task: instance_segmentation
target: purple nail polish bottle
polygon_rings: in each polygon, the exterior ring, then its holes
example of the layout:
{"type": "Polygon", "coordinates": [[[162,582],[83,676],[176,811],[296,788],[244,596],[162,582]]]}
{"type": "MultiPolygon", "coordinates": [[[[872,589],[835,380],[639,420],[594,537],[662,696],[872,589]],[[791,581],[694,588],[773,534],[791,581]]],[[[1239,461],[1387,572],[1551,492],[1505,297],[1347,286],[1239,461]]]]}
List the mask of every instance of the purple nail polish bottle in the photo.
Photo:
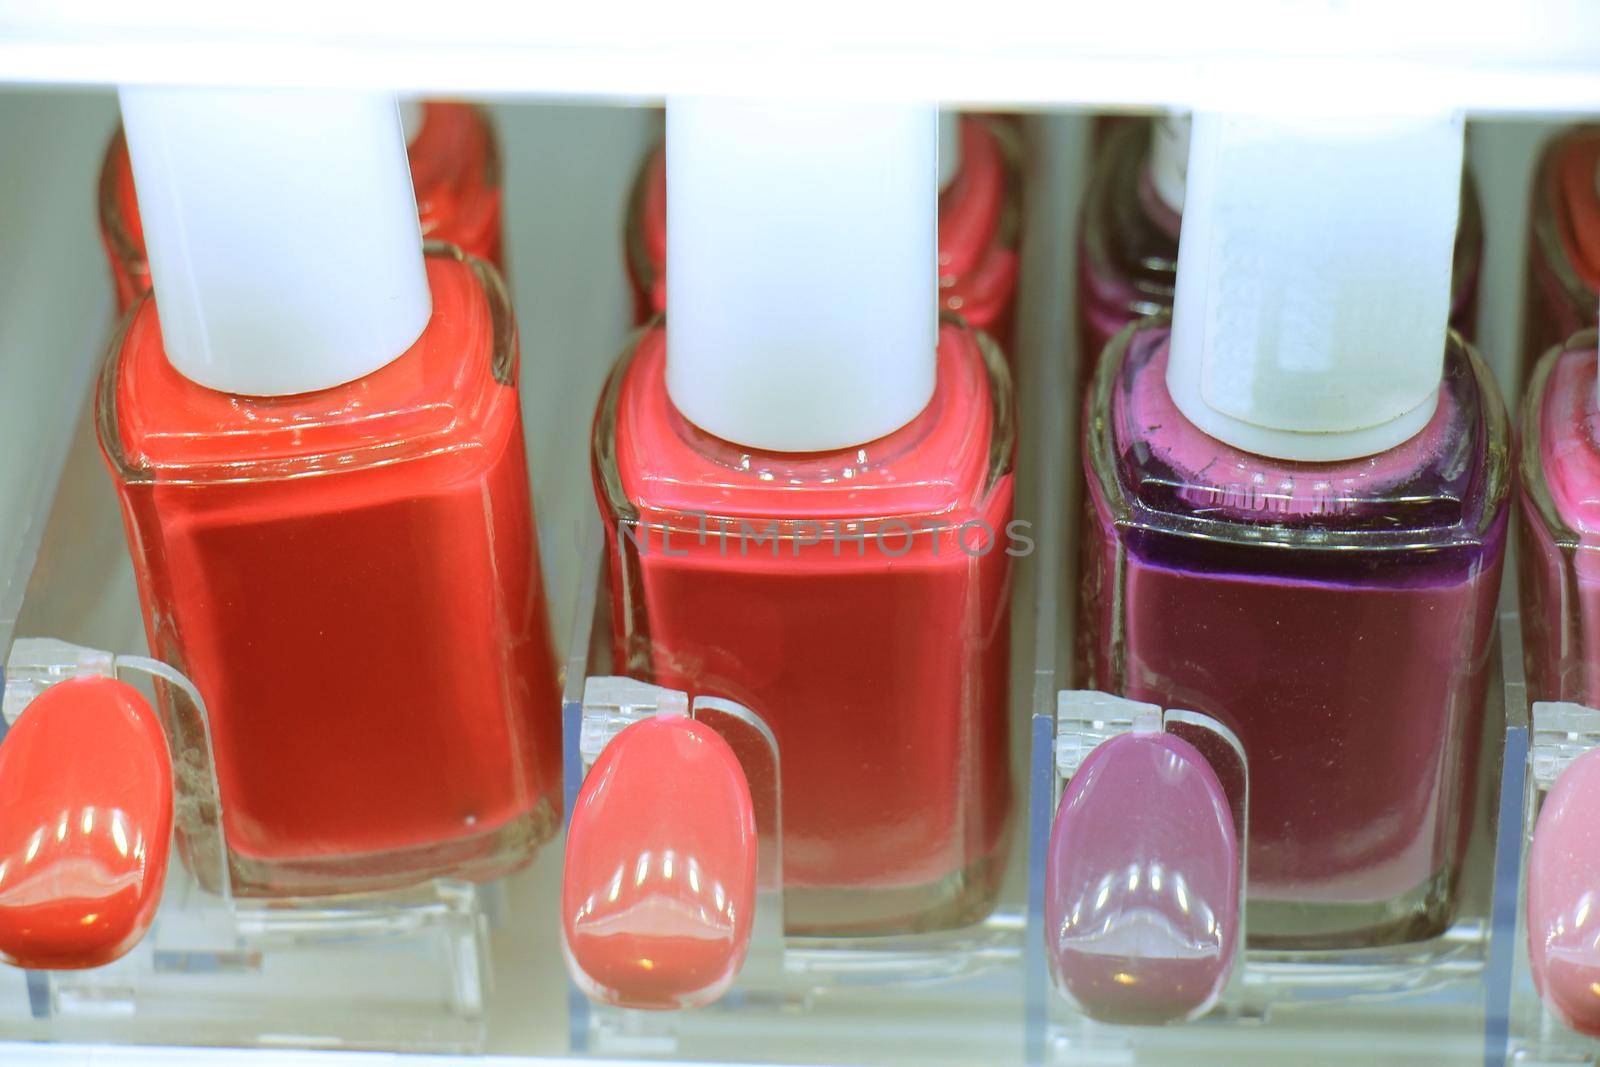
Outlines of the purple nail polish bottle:
{"type": "Polygon", "coordinates": [[[1307,120],[1197,116],[1194,122],[1175,313],[1128,328],[1107,349],[1087,403],[1084,453],[1091,503],[1080,636],[1092,687],[1169,707],[1195,708],[1237,732],[1251,762],[1248,933],[1252,946],[1333,948],[1423,939],[1450,922],[1465,842],[1504,538],[1509,481],[1507,422],[1491,376],[1467,344],[1446,329],[1462,156],[1459,119],[1307,120]]]}

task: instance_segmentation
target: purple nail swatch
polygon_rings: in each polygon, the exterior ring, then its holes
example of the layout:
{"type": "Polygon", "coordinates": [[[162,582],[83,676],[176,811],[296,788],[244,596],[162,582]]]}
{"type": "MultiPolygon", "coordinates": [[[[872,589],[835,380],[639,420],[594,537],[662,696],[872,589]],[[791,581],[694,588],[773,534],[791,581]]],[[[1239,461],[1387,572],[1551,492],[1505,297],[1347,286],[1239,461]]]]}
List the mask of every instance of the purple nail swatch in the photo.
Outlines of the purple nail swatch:
{"type": "Polygon", "coordinates": [[[1535,985],[1548,1008],[1569,1027],[1591,1036],[1600,1036],[1600,817],[1600,750],[1591,750],[1578,757],[1559,775],[1539,814],[1529,854],[1527,896],[1528,949],[1535,985]]]}
{"type": "Polygon", "coordinates": [[[1129,732],[1098,745],[1070,780],[1057,811],[1047,858],[1045,918],[1048,957],[1056,983],[1086,1014],[1097,1021],[1128,1024],[1160,1024],[1193,1018],[1210,1007],[1228,979],[1236,950],[1240,909],[1240,851],[1229,801],[1213,770],[1193,746],[1167,733],[1129,732]]]}

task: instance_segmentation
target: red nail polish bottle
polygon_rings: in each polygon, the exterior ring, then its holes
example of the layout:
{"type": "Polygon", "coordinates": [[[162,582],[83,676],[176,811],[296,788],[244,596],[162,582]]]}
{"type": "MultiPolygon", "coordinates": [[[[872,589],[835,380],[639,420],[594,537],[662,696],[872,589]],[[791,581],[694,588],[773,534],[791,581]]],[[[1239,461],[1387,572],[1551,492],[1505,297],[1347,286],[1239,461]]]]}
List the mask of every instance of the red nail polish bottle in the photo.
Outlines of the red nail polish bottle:
{"type": "Polygon", "coordinates": [[[594,436],[596,493],[606,519],[619,669],[656,683],[742,702],[774,728],[783,762],[785,908],[789,930],[812,933],[876,933],[959,925],[987,912],[999,879],[1011,795],[1005,742],[1013,434],[1009,378],[997,347],[961,322],[935,323],[935,114],[929,109],[695,103],[668,107],[668,163],[671,184],[670,311],[626,352],[603,394],[594,436]]]}
{"type": "Polygon", "coordinates": [[[122,105],[158,295],[137,305],[114,344],[99,390],[99,437],[120,493],[152,650],[192,677],[210,706],[224,826],[237,891],[264,895],[350,892],[447,875],[487,878],[524,862],[558,818],[558,715],[517,398],[515,325],[495,269],[449,249],[423,254],[393,101],[329,93],[126,91],[122,105]]]}
{"type": "Polygon", "coordinates": [[[1600,291],[1600,126],[1582,126],[1568,131],[1548,145],[1540,159],[1533,184],[1527,259],[1527,307],[1524,327],[1523,370],[1525,379],[1543,354],[1579,330],[1595,324],[1600,291]]]}
{"type": "MultiPolygon", "coordinates": [[[[940,115],[938,230],[939,296],[941,308],[961,315],[972,326],[988,333],[1009,352],[1019,263],[1017,244],[1020,210],[1020,144],[1015,130],[1003,120],[945,112],[940,115]]],[[[635,300],[636,322],[666,310],[667,214],[667,169],[664,150],[658,149],[648,157],[634,185],[625,235],[627,266],[635,300]]]]}
{"type": "MultiPolygon", "coordinates": [[[[502,269],[500,158],[492,123],[485,109],[466,104],[428,101],[407,108],[408,155],[423,237],[453,243],[468,254],[491,261],[502,269]]],[[[99,180],[99,208],[101,233],[111,267],[119,312],[124,311],[151,286],[145,243],[125,137],[120,127],[109,144],[99,180]]]]}

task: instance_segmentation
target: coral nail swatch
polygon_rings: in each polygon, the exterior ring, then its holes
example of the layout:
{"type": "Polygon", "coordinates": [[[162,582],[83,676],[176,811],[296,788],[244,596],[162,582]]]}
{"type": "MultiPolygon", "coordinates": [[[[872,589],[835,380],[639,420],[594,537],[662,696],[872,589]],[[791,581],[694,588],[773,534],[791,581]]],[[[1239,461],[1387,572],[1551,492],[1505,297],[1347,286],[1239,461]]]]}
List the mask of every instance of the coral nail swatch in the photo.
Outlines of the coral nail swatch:
{"type": "Polygon", "coordinates": [[[734,752],[714,730],[685,716],[658,716],[627,726],[604,748],[581,788],[568,828],[561,901],[563,946],[574,980],[593,996],[624,1007],[654,1009],[687,1007],[715,1001],[732,984],[748,951],[754,915],[757,854],[756,826],[750,790],[734,752]]]}
{"type": "Polygon", "coordinates": [[[142,695],[126,683],[99,677],[72,679],[51,686],[30,703],[0,743],[0,959],[14,966],[41,969],[100,967],[124,955],[149,929],[164,888],[173,820],[173,775],[167,743],[159,718],[142,695]]]}

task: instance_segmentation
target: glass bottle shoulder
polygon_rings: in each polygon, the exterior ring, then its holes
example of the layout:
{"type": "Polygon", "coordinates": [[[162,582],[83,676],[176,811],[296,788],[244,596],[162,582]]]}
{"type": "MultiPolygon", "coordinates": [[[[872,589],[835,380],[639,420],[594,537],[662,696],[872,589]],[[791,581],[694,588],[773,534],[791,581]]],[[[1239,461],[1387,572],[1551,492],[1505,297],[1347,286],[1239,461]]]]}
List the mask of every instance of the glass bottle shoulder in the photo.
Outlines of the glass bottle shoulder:
{"type": "Polygon", "coordinates": [[[948,316],[940,329],[937,384],[933,398],[917,418],[894,433],[857,447],[827,452],[782,453],[754,451],[712,436],[691,425],[672,405],[665,384],[666,330],[660,319],[639,333],[619,362],[603,394],[594,429],[594,472],[603,503],[614,518],[636,518],[694,529],[704,518],[868,521],[881,518],[924,518],[958,522],[982,509],[995,485],[1010,472],[1014,449],[1011,389],[1003,355],[985,336],[948,316]]]}
{"type": "Polygon", "coordinates": [[[1162,532],[1224,542],[1337,550],[1431,546],[1479,542],[1500,522],[1509,489],[1509,434],[1506,416],[1490,372],[1469,346],[1453,333],[1448,336],[1438,406],[1432,421],[1419,434],[1384,454],[1331,463],[1303,463],[1256,456],[1228,446],[1196,429],[1174,406],[1165,385],[1170,316],[1162,314],[1125,329],[1113,343],[1091,393],[1087,461],[1098,492],[1119,522],[1162,532]]]}
{"type": "Polygon", "coordinates": [[[101,379],[97,417],[102,447],[123,480],[192,483],[251,481],[345,472],[474,449],[516,426],[516,333],[508,298],[494,268],[446,246],[430,246],[426,267],[434,309],[424,332],[402,356],[359,380],[316,392],[284,397],[250,397],[214,391],[187,380],[173,368],[163,348],[157,304],[147,295],[129,312],[114,342],[101,379]]]}
{"type": "Polygon", "coordinates": [[[498,147],[491,120],[481,107],[465,103],[430,101],[423,104],[423,121],[415,139],[407,147],[423,236],[455,241],[474,254],[485,255],[497,244],[500,194],[500,163],[498,147]]]}

